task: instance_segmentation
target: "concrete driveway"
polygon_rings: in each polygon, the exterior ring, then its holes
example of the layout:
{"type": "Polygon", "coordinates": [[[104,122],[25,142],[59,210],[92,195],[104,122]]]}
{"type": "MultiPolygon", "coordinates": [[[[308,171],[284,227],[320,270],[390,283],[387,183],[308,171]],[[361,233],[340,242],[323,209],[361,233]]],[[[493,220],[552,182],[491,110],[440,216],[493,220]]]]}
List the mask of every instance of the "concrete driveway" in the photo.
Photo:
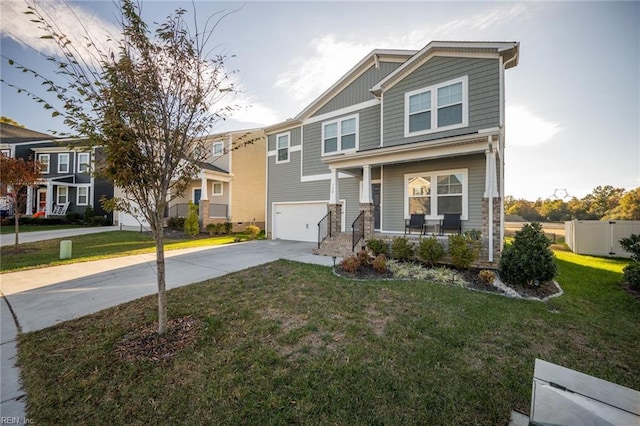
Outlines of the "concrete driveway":
{"type": "MultiPolygon", "coordinates": [[[[4,274],[0,275],[0,288],[4,297],[0,307],[2,324],[0,330],[2,361],[1,365],[0,416],[24,419],[24,393],[19,382],[19,370],[15,367],[16,337],[18,332],[27,332],[41,329],[145,296],[156,293],[155,254],[146,254],[4,274]]],[[[166,257],[167,289],[175,288],[216,277],[280,259],[286,259],[329,266],[333,265],[333,258],[310,254],[314,244],[302,242],[262,240],[221,246],[169,251],[165,253],[166,257]]]]}

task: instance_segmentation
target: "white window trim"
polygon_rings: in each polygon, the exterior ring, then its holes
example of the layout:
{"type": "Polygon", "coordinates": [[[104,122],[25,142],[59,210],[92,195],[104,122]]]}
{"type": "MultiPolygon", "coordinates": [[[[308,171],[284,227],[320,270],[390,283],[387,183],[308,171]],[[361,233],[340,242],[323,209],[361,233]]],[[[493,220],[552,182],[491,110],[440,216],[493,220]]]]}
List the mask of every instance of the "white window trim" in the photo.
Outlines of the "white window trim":
{"type": "Polygon", "coordinates": [[[216,141],[218,142],[213,142],[212,147],[212,153],[213,157],[220,157],[224,155],[224,142],[220,141],[216,141]],[[216,153],[216,146],[220,146],[220,153],[216,153]]]}
{"type": "Polygon", "coordinates": [[[90,168],[91,164],[91,157],[90,153],[86,152],[78,152],[76,161],[77,165],[77,173],[89,173],[90,168]],[[81,170],[81,166],[83,165],[86,164],[87,168],[87,170],[83,171],[81,170]],[[86,156],[87,158],[86,162],[82,161],[80,157],[86,156]]]}
{"type": "Polygon", "coordinates": [[[212,185],[212,195],[215,196],[223,196],[224,190],[224,186],[223,182],[213,182],[212,185]],[[215,190],[216,185],[220,184],[220,191],[218,194],[215,190]]]}
{"type": "Polygon", "coordinates": [[[58,165],[57,169],[58,173],[69,173],[70,171],[70,157],[69,153],[59,153],[58,156],[58,165]],[[62,170],[61,167],[62,164],[61,159],[62,157],[66,157],[67,161],[66,162],[67,167],[66,170],[62,170]]]}
{"type": "Polygon", "coordinates": [[[355,115],[344,116],[333,120],[322,122],[321,127],[321,155],[323,156],[336,155],[334,154],[356,152],[359,148],[359,114],[353,114],[355,115]],[[355,119],[355,147],[350,149],[344,150],[342,148],[341,122],[351,119],[355,119]],[[330,152],[325,152],[325,127],[331,124],[337,124],[337,150],[330,152]]]}
{"type": "Polygon", "coordinates": [[[408,92],[405,93],[404,104],[404,136],[407,137],[417,136],[460,128],[467,127],[469,118],[469,98],[468,93],[469,91],[468,78],[466,74],[465,76],[408,92]],[[462,83],[462,121],[461,123],[440,127],[437,126],[438,120],[438,110],[439,106],[437,102],[437,90],[443,87],[452,85],[458,83],[462,83]],[[431,91],[431,127],[430,129],[413,132],[409,132],[409,100],[411,96],[428,91],[431,91]]]}
{"type": "Polygon", "coordinates": [[[437,187],[437,176],[448,175],[459,173],[463,175],[462,184],[462,209],[461,220],[468,220],[468,199],[469,201],[468,169],[456,169],[452,170],[445,170],[427,171],[418,173],[404,174],[404,213],[405,219],[410,219],[409,208],[409,191],[408,189],[409,179],[422,176],[430,176],[432,186],[432,190],[430,195],[431,199],[431,214],[424,217],[428,220],[433,220],[442,219],[443,215],[437,215],[437,204],[438,200],[437,187]]]}
{"type": "Polygon", "coordinates": [[[284,133],[276,134],[275,141],[275,156],[276,164],[290,163],[291,143],[291,132],[286,132],[284,133]],[[287,153],[287,159],[285,160],[279,160],[278,157],[278,153],[280,149],[285,149],[284,147],[279,149],[278,144],[278,140],[282,137],[286,137],[287,139],[287,147],[286,145],[287,153]]]}
{"type": "Polygon", "coordinates": [[[43,174],[49,174],[50,172],[50,154],[38,154],[38,161],[42,161],[42,158],[47,158],[46,167],[46,169],[42,169],[41,172],[43,174]]]}
{"type": "Polygon", "coordinates": [[[86,206],[90,204],[90,186],[88,185],[86,186],[78,186],[76,190],[76,205],[81,206],[86,206]],[[82,189],[86,189],[86,202],[81,204],[80,199],[80,190],[82,189]]]}
{"type": "Polygon", "coordinates": [[[64,204],[67,202],[69,202],[69,187],[65,186],[57,186],[56,193],[56,204],[64,204]],[[60,199],[61,194],[60,193],[63,187],[66,193],[65,196],[66,200],[65,202],[61,202],[60,199]]]}

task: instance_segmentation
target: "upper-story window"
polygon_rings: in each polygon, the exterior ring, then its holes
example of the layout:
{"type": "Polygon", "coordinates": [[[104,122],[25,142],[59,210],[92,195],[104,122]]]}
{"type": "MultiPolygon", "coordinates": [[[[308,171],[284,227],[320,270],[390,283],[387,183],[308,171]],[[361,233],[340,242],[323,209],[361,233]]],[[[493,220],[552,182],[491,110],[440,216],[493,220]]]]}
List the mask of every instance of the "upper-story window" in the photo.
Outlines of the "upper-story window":
{"type": "Polygon", "coordinates": [[[288,162],[289,160],[290,137],[290,133],[285,133],[276,135],[276,148],[277,152],[276,157],[276,163],[281,163],[288,162]]]}
{"type": "Polygon", "coordinates": [[[69,171],[69,153],[62,153],[58,154],[58,173],[68,173],[69,171]]]}
{"type": "Polygon", "coordinates": [[[217,157],[222,156],[224,153],[224,143],[222,142],[214,142],[213,145],[213,155],[217,157]]]}
{"type": "Polygon", "coordinates": [[[38,160],[41,164],[41,172],[42,174],[46,174],[50,173],[50,154],[38,154],[38,160]]]}
{"type": "Polygon", "coordinates": [[[78,152],[77,159],[78,169],[78,173],[87,173],[89,172],[90,160],[90,153],[83,152],[79,153],[78,152]]]}
{"type": "Polygon", "coordinates": [[[424,88],[405,93],[405,137],[464,127],[468,125],[468,76],[424,88]]]}
{"type": "Polygon", "coordinates": [[[357,149],[358,145],[358,116],[355,115],[328,122],[322,123],[322,155],[348,151],[353,151],[357,149]]]}

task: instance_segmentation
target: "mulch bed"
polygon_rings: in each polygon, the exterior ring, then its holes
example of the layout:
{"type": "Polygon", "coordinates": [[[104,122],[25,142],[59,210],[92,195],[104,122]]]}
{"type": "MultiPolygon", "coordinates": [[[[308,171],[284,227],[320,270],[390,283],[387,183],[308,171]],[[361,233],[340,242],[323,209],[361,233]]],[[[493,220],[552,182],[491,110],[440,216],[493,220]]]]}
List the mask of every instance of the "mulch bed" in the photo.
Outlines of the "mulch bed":
{"type": "Polygon", "coordinates": [[[632,288],[630,284],[626,282],[623,282],[622,285],[623,290],[632,297],[639,301],[640,301],[640,290],[639,290],[632,288]]]}
{"type": "MultiPolygon", "coordinates": [[[[533,287],[508,285],[511,288],[524,298],[528,298],[532,297],[542,299],[560,292],[553,281],[549,281],[533,287]]],[[[476,290],[500,294],[505,294],[502,290],[497,287],[482,280],[478,275],[481,269],[471,269],[467,271],[458,271],[464,277],[467,282],[467,287],[476,290]]],[[[354,273],[350,273],[342,270],[339,265],[334,268],[337,274],[346,278],[359,280],[382,279],[394,279],[393,273],[378,274],[370,267],[361,267],[354,273]]]]}
{"type": "Polygon", "coordinates": [[[142,328],[127,334],[117,346],[114,350],[118,357],[126,361],[132,362],[145,360],[155,363],[161,363],[169,361],[180,351],[192,344],[198,332],[202,326],[201,321],[190,317],[172,319],[168,321],[167,332],[162,336],[158,334],[158,323],[156,322],[147,325],[142,328]]]}

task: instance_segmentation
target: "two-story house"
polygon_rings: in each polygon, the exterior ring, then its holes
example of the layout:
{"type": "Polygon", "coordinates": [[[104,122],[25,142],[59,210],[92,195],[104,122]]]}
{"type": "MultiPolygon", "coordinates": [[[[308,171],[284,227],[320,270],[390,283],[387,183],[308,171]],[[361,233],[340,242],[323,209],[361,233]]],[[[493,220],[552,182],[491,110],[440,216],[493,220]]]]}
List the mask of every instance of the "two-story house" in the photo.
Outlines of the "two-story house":
{"type": "Polygon", "coordinates": [[[27,192],[27,201],[25,215],[31,215],[42,211],[46,217],[55,216],[64,216],[68,211],[82,214],[89,205],[95,210],[95,214],[112,220],[112,214],[103,210],[100,203],[100,197],[113,197],[113,185],[108,181],[95,178],[91,172],[97,156],[101,155],[100,148],[89,148],[79,139],[63,139],[4,123],[0,123],[0,148],[3,154],[11,157],[38,160],[43,165],[40,181],[27,192]]]}
{"type": "Polygon", "coordinates": [[[505,101],[505,70],[518,64],[519,42],[449,42],[433,41],[419,51],[393,50],[374,50],[294,118],[265,129],[268,138],[267,185],[267,232],[274,238],[321,242],[332,231],[320,248],[331,246],[332,240],[347,239],[342,232],[350,232],[356,219],[362,220],[365,237],[399,235],[405,232],[405,221],[413,215],[423,215],[426,222],[436,226],[446,213],[458,215],[463,231],[475,229],[483,232],[483,262],[495,262],[502,249],[504,213],[502,198],[504,193],[505,101]]]}
{"type": "MultiPolygon", "coordinates": [[[[266,153],[266,138],[262,129],[249,129],[209,135],[205,140],[206,154],[199,173],[182,195],[171,200],[167,214],[168,217],[187,217],[189,200],[199,206],[200,223],[203,228],[210,223],[219,223],[232,222],[234,231],[240,231],[253,224],[264,230],[265,222],[266,153]]],[[[125,225],[146,227],[148,225],[141,215],[133,215],[118,211],[115,222],[125,225]]],[[[122,196],[121,192],[116,187],[116,196],[122,196]]]]}

